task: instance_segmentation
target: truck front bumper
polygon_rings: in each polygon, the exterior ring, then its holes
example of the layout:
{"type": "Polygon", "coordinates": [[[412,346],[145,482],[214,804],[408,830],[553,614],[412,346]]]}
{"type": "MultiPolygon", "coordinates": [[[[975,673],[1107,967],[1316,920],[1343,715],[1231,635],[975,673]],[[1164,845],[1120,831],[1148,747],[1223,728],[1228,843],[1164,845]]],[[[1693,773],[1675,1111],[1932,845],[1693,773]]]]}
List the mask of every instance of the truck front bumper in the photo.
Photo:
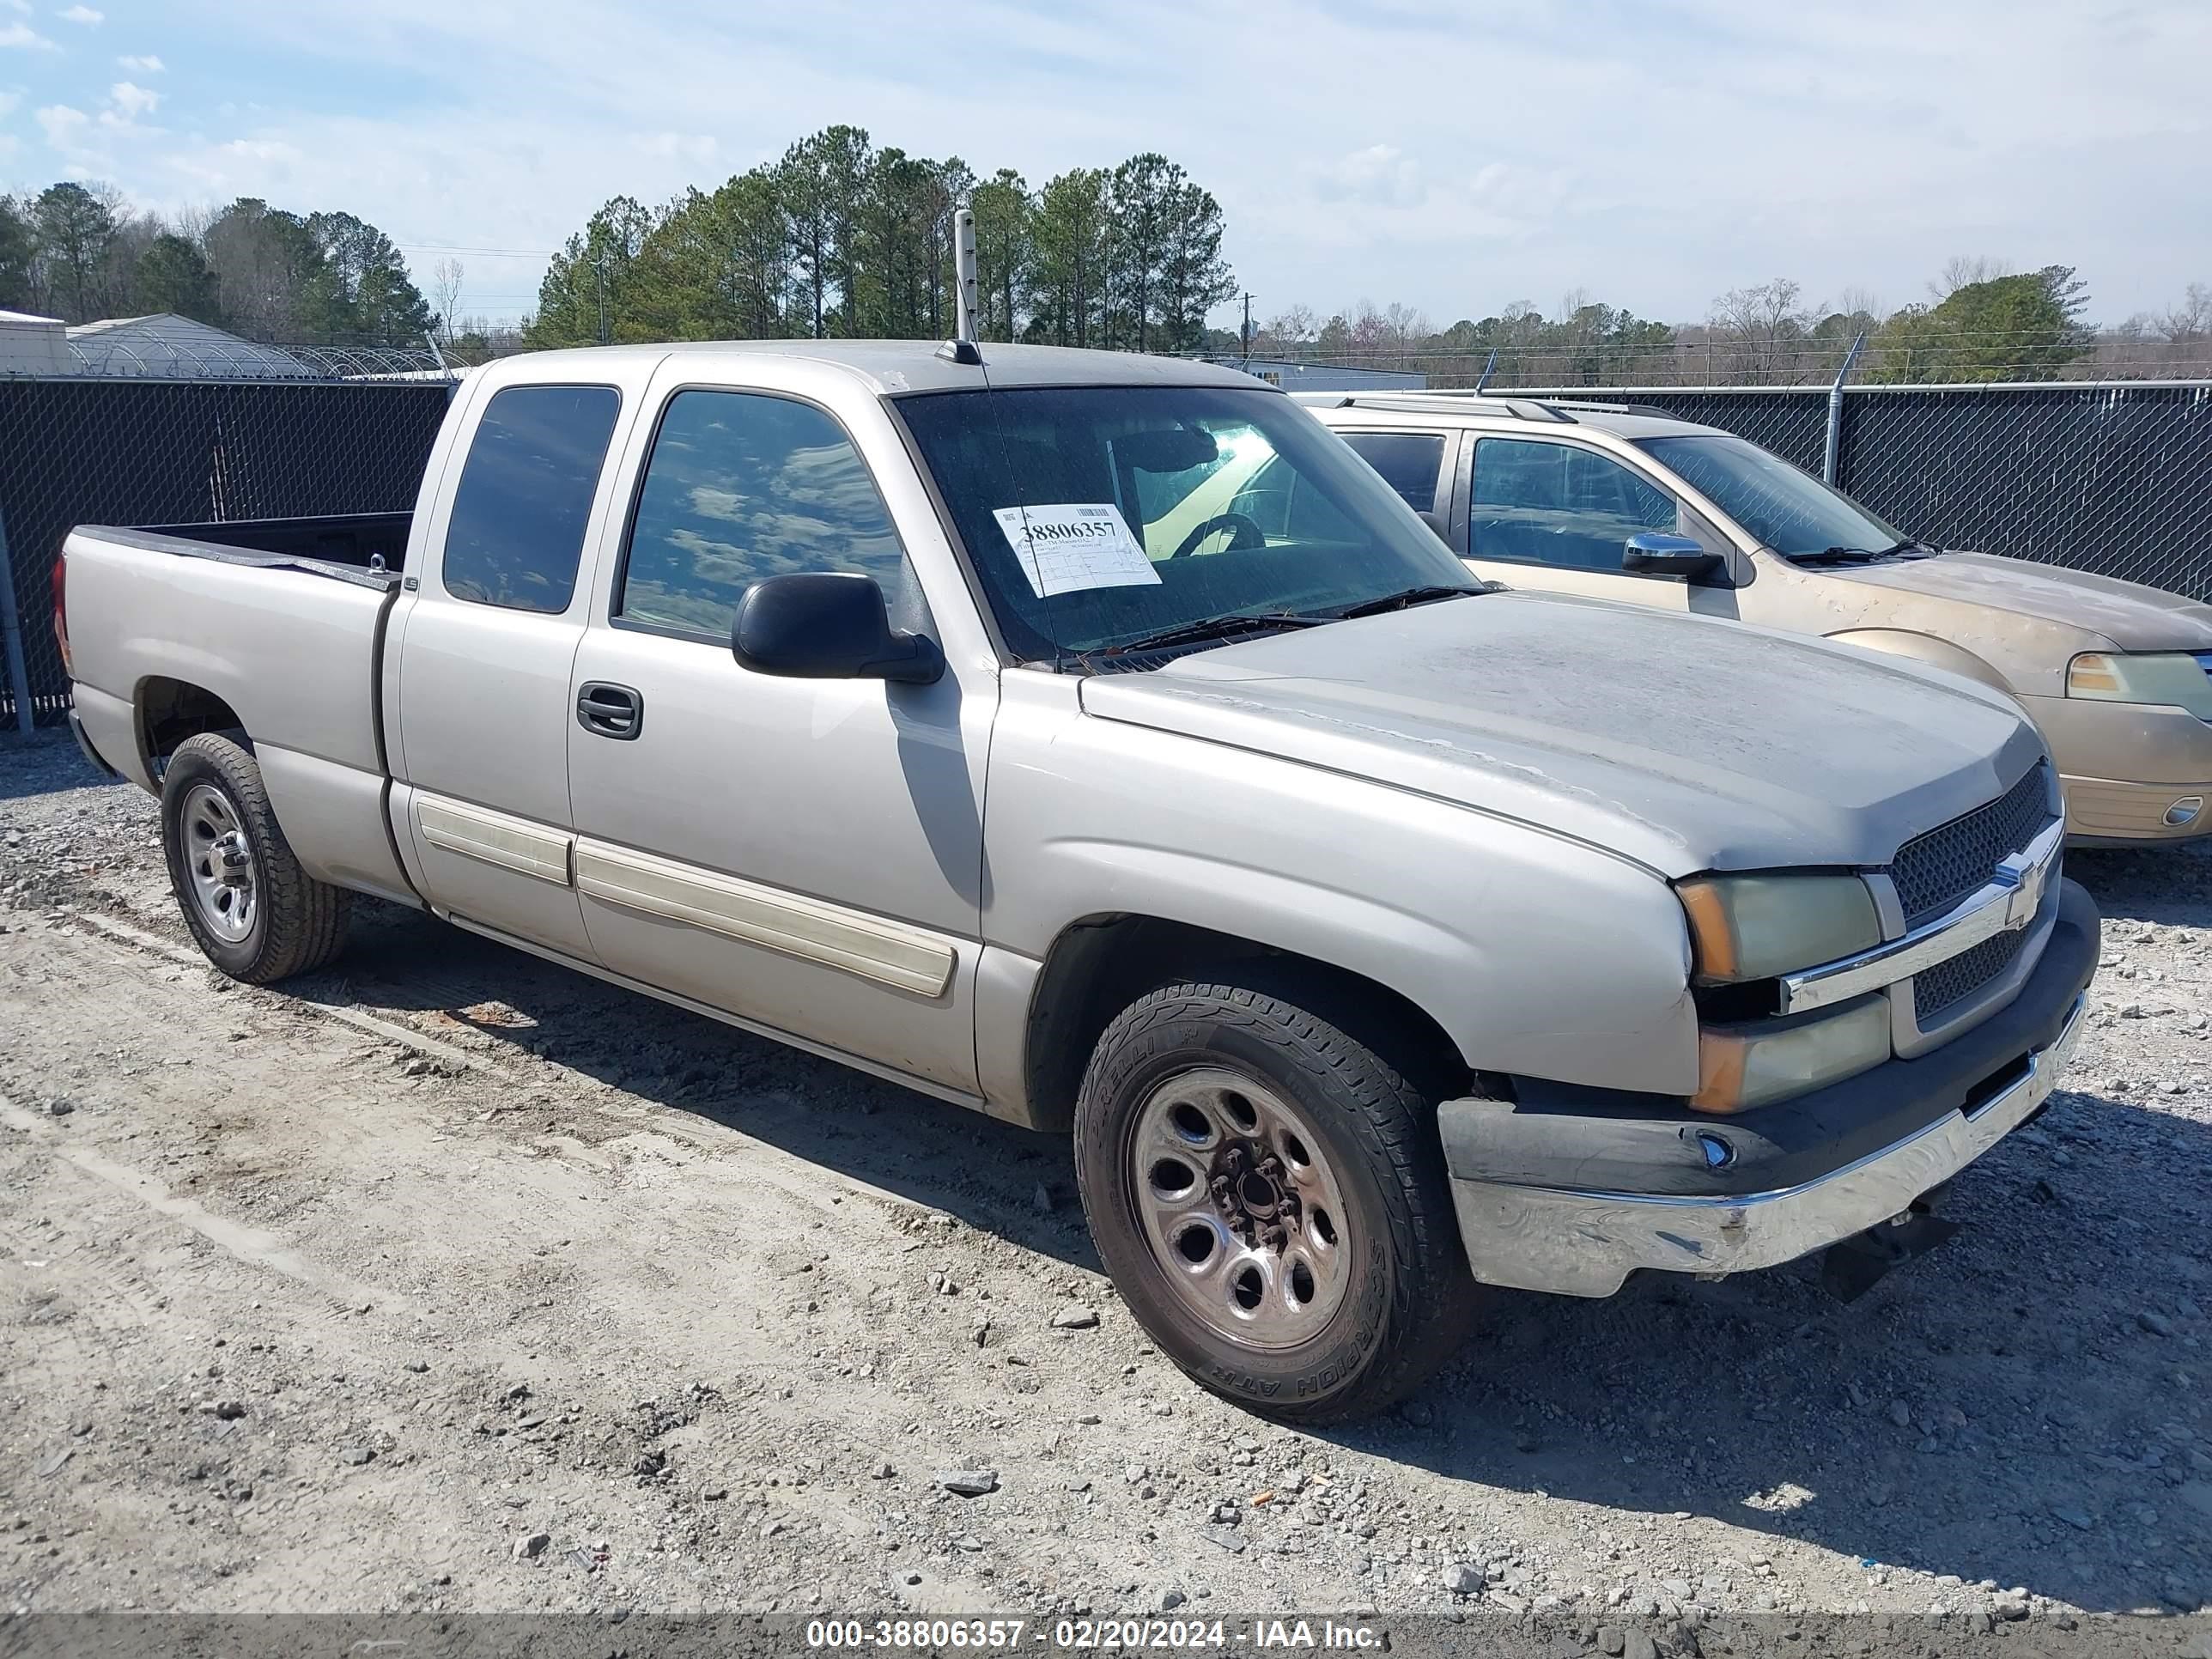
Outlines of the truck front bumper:
{"type": "Polygon", "coordinates": [[[1583,1105],[1568,1095],[1517,1104],[1476,1099],[1444,1102],[1437,1116],[1462,1233],[1474,1275],[1486,1284],[1594,1297],[1613,1295],[1638,1268],[1714,1276],[1780,1266],[1897,1218],[2039,1110],[2057,1085],[2080,1035],[2097,952],[2098,916],[2084,892],[2065,882],[2057,922],[2039,963],[2011,1005],[1951,1043],[1914,1060],[1896,1059],[1828,1089],[1735,1117],[1634,1109],[1614,1100],[1583,1105]]]}

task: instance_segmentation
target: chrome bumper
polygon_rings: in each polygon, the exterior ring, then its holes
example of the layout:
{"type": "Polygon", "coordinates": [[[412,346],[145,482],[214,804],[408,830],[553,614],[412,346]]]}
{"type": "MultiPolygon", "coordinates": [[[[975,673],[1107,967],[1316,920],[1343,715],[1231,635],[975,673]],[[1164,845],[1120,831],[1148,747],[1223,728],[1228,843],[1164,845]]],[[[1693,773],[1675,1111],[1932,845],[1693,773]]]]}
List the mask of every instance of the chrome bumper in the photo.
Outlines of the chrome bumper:
{"type": "Polygon", "coordinates": [[[2087,1006],[2078,997],[2055,1042],[2027,1056],[2026,1073],[1969,1114],[1956,1112],[1850,1165],[1792,1188],[1743,1197],[1670,1196],[1559,1189],[1453,1178],[1452,1190],[1465,1248],[1476,1279],[1498,1285],[1593,1297],[1613,1295],[1632,1270],[1642,1268],[1715,1276],[1780,1266],[1905,1213],[1914,1200],[1947,1181],[2024,1121],[2051,1095],[2076,1044],[2087,1006]]]}

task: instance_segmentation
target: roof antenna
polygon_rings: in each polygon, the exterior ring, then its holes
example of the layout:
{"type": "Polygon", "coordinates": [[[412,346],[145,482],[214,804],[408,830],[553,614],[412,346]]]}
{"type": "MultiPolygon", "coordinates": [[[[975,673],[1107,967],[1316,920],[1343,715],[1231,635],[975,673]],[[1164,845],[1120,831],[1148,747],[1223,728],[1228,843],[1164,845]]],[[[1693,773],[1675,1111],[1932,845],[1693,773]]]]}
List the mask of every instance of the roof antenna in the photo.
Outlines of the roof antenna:
{"type": "Polygon", "coordinates": [[[954,246],[956,286],[956,337],[939,348],[938,356],[963,365],[981,366],[983,361],[976,343],[977,253],[973,210],[963,206],[954,215],[954,246]]]}

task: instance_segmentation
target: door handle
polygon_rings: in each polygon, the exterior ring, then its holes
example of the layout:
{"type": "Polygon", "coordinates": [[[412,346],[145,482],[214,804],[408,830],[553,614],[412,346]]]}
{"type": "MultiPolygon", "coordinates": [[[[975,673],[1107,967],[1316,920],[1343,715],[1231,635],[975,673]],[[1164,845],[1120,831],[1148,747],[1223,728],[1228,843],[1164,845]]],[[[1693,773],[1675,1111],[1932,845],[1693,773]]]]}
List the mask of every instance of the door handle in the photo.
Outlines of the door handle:
{"type": "Polygon", "coordinates": [[[633,688],[611,683],[592,682],[581,686],[577,701],[577,719],[583,728],[598,735],[622,740],[635,739],[641,731],[643,706],[641,695],[633,688]]]}

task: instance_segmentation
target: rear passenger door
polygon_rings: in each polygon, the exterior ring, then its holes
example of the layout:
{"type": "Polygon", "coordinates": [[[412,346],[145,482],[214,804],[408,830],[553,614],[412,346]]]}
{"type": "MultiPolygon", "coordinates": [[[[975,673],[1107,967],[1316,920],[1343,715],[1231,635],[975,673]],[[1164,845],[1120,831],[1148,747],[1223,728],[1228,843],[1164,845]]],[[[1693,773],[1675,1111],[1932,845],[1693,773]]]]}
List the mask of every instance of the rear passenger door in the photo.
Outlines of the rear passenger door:
{"type": "Polygon", "coordinates": [[[421,545],[410,548],[406,599],[386,653],[387,676],[396,676],[392,817],[418,885],[438,911],[589,961],[592,952],[572,879],[567,769],[571,673],[591,586],[591,550],[615,498],[605,461],[652,367],[650,359],[611,362],[608,375],[562,385],[477,386],[443,477],[427,492],[421,545]]]}
{"type": "Polygon", "coordinates": [[[1670,610],[1734,613],[1732,605],[1714,602],[1729,589],[1622,568],[1625,543],[1643,531],[1689,536],[1723,553],[1726,544],[1686,514],[1674,496],[1607,453],[1571,441],[1484,436],[1474,444],[1467,560],[1477,574],[1512,587],[1600,598],[1670,610]]]}
{"type": "MultiPolygon", "coordinates": [[[[967,1094],[976,1090],[972,1000],[980,927],[981,772],[997,682],[957,647],[934,684],[780,678],[740,667],[730,647],[736,605],[750,582],[788,571],[849,571],[874,577],[888,598],[894,624],[945,641],[885,498],[885,480],[912,497],[904,521],[941,534],[884,410],[853,395],[836,411],[807,396],[767,388],[670,384],[636,471],[622,557],[605,580],[574,669],[568,765],[584,918],[600,961],[617,973],[770,1029],[967,1094]]],[[[949,550],[939,546],[933,566],[957,583],[949,550]]],[[[938,610],[967,601],[964,591],[939,595],[938,610]]]]}
{"type": "Polygon", "coordinates": [[[1443,431],[1339,429],[1339,436],[1376,471],[1440,537],[1449,539],[1445,505],[1449,498],[1448,459],[1452,448],[1443,431]]]}

